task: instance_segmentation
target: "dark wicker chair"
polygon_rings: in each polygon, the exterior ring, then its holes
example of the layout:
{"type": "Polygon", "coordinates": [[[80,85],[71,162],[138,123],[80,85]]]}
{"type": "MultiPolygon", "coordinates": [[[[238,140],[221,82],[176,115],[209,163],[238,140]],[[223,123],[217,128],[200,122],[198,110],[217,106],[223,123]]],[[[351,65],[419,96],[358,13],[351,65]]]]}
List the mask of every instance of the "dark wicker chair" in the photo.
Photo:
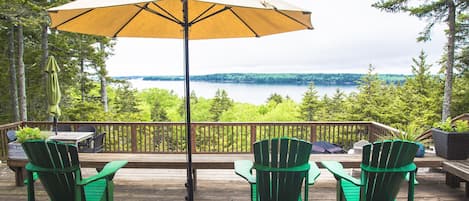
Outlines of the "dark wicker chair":
{"type": "Polygon", "coordinates": [[[8,131],[7,132],[7,141],[10,142],[16,141],[17,137],[16,136],[16,131],[14,130],[10,130],[8,131]]]}
{"type": "Polygon", "coordinates": [[[102,133],[95,135],[91,140],[91,141],[90,145],[92,145],[92,146],[88,146],[80,148],[80,152],[91,153],[99,153],[104,151],[104,142],[105,134],[107,133],[102,133]]]}
{"type": "MultiPolygon", "coordinates": [[[[57,126],[57,130],[58,132],[62,131],[64,132],[68,132],[72,131],[72,129],[71,125],[67,124],[58,124],[57,126]]],[[[54,128],[53,131],[55,131],[54,128]]]]}

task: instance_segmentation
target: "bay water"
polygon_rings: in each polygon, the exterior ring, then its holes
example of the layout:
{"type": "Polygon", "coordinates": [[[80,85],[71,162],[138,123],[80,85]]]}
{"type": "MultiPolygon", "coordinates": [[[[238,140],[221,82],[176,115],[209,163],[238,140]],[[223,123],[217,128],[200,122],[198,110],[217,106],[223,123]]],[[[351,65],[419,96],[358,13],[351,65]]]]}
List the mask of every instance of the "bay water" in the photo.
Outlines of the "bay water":
{"type": "MultiPolygon", "coordinates": [[[[194,91],[198,97],[213,98],[218,89],[223,89],[228,92],[228,96],[237,102],[249,103],[258,105],[265,103],[267,99],[271,94],[276,93],[281,95],[284,97],[288,96],[297,103],[301,102],[303,95],[306,91],[308,86],[306,85],[271,84],[231,83],[221,83],[197,81],[192,81],[190,86],[192,91],[194,91]]],[[[181,97],[184,95],[184,85],[183,81],[161,81],[137,79],[132,79],[127,81],[129,81],[135,89],[140,90],[151,88],[157,88],[169,90],[181,97]]],[[[326,94],[330,97],[336,93],[336,89],[338,88],[342,91],[347,94],[358,91],[357,86],[345,85],[316,85],[315,87],[320,98],[326,94]]]]}

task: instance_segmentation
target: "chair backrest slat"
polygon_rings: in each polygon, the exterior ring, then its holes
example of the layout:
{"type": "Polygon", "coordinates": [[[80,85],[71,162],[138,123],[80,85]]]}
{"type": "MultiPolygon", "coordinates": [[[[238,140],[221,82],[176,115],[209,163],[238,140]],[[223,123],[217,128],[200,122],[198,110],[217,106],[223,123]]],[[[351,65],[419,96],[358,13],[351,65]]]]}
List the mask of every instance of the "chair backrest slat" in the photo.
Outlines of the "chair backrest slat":
{"type": "Polygon", "coordinates": [[[38,175],[45,189],[52,201],[70,200],[70,201],[74,200],[75,192],[74,186],[76,178],[75,172],[58,172],[61,170],[72,167],[79,167],[78,154],[77,147],[73,145],[63,144],[59,142],[37,140],[33,141],[28,141],[22,144],[29,160],[33,165],[50,170],[58,170],[55,172],[45,172],[37,171],[38,175]]]}
{"type": "Polygon", "coordinates": [[[367,145],[363,147],[362,165],[383,169],[383,172],[372,172],[362,171],[361,179],[365,184],[361,196],[364,196],[365,200],[370,201],[393,201],[395,198],[405,177],[406,173],[400,172],[387,172],[385,168],[397,168],[405,166],[413,162],[418,147],[415,143],[397,140],[389,140],[381,142],[367,145]]]}
{"type": "MultiPolygon", "coordinates": [[[[311,144],[301,140],[286,138],[275,138],[273,139],[260,141],[254,144],[254,152],[255,164],[274,169],[277,168],[290,168],[303,165],[308,163],[309,157],[311,150],[311,144]]],[[[307,171],[300,172],[286,171],[260,170],[256,169],[256,174],[258,198],[259,200],[280,201],[298,201],[301,196],[302,185],[304,182],[307,171]]]]}

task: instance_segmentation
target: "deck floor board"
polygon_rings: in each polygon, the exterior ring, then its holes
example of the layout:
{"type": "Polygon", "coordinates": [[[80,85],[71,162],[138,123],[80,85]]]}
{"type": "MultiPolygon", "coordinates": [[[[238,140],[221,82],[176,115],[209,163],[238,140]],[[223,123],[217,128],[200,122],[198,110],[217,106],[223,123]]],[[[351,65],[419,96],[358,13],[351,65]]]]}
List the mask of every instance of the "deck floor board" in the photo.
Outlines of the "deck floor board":
{"type": "MultiPolygon", "coordinates": [[[[115,177],[115,201],[183,201],[185,194],[184,181],[185,183],[185,170],[150,169],[121,169],[115,177]]],[[[235,175],[233,170],[198,170],[198,189],[195,195],[195,200],[200,201],[213,201],[217,200],[232,201],[249,201],[249,185],[239,177],[235,175]]],[[[445,185],[445,177],[444,173],[427,172],[421,171],[417,177],[420,183],[416,188],[415,200],[430,201],[453,201],[466,200],[464,197],[464,183],[460,188],[454,189],[450,188],[445,185]]],[[[22,201],[26,200],[26,187],[16,187],[14,184],[14,174],[3,162],[0,166],[0,201],[22,201]]],[[[322,169],[322,174],[316,184],[310,190],[310,200],[315,200],[330,201],[335,200],[335,181],[331,175],[322,169]]],[[[40,183],[36,184],[38,201],[46,201],[48,198],[40,183]]],[[[406,200],[406,185],[403,185],[398,196],[398,200],[406,200]]],[[[83,174],[85,177],[94,173],[94,169],[83,169],[83,174]]]]}

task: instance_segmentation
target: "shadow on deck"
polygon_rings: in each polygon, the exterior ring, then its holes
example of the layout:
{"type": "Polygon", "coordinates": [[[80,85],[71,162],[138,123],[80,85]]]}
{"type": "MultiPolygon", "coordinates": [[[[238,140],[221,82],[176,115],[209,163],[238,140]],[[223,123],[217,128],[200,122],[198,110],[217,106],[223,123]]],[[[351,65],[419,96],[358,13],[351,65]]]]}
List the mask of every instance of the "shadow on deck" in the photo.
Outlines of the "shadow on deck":
{"type": "MultiPolygon", "coordinates": [[[[115,179],[115,200],[118,201],[183,201],[185,194],[184,181],[185,183],[185,170],[147,169],[121,169],[115,179]]],[[[218,200],[233,201],[249,201],[249,185],[244,181],[234,174],[234,170],[198,170],[198,189],[195,195],[195,200],[200,201],[213,201],[218,200]]],[[[451,189],[444,184],[445,176],[443,173],[424,172],[419,170],[417,177],[420,183],[416,188],[415,200],[433,201],[442,200],[466,200],[464,197],[464,186],[457,189],[451,189]]],[[[16,201],[20,201],[26,200],[26,187],[16,187],[14,184],[14,174],[3,162],[0,166],[0,200],[16,201]]],[[[310,190],[310,200],[315,200],[330,201],[335,200],[335,181],[331,175],[322,169],[322,174],[316,184],[310,190]]],[[[46,194],[42,189],[41,184],[37,184],[38,191],[36,197],[38,201],[49,200],[46,194]]],[[[406,185],[403,185],[398,200],[406,200],[406,185]]],[[[83,173],[85,177],[94,173],[94,169],[84,169],[83,173]]]]}

